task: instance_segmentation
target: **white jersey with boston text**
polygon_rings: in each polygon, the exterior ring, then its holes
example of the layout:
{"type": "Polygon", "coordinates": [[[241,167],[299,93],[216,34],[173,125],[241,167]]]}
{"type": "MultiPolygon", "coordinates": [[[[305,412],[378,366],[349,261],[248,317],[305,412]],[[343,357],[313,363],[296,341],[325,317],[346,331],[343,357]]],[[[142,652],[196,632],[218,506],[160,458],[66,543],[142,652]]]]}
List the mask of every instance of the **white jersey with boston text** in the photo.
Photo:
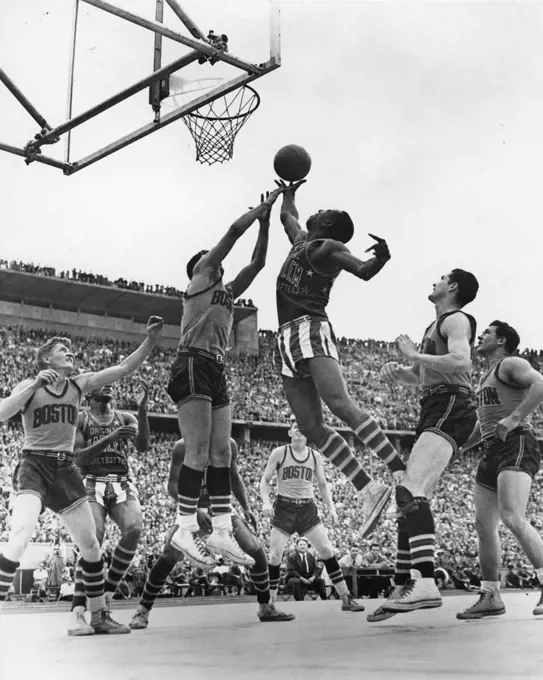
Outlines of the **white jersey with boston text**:
{"type": "Polygon", "coordinates": [[[309,499],[314,498],[314,480],[317,463],[315,451],[309,447],[305,447],[302,453],[295,454],[289,444],[283,447],[284,451],[277,468],[277,491],[278,495],[295,499],[309,499]]]}

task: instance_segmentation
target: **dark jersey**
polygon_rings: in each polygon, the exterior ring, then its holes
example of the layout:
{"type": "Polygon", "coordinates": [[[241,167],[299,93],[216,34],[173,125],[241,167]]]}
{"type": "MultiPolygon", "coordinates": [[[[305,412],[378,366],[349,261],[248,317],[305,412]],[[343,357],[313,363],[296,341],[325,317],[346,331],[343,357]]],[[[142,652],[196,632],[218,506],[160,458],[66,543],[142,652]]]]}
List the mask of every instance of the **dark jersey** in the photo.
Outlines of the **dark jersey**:
{"type": "MultiPolygon", "coordinates": [[[[129,443],[125,440],[120,440],[108,444],[90,463],[81,469],[83,474],[99,477],[104,477],[110,474],[124,476],[128,476],[129,472],[128,457],[129,443]]],[[[125,424],[124,418],[118,411],[114,411],[109,420],[105,422],[99,421],[87,410],[84,417],[82,432],[85,440],[85,448],[95,444],[114,431],[125,424]]]]}
{"type": "Polygon", "coordinates": [[[310,316],[316,318],[327,319],[326,307],[329,301],[330,293],[337,274],[325,274],[316,270],[310,262],[309,258],[315,249],[322,244],[323,239],[311,241],[302,241],[295,244],[292,248],[282,267],[277,280],[276,295],[279,325],[285,324],[303,316],[310,316]]]}

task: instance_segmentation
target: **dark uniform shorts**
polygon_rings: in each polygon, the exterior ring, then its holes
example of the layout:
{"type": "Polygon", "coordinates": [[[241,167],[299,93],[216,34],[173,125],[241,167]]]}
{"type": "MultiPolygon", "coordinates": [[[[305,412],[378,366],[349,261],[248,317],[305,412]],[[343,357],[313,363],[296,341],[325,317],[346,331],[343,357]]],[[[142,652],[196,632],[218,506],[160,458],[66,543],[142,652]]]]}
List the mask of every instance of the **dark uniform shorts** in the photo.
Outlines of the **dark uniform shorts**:
{"type": "Polygon", "coordinates": [[[210,355],[197,352],[188,351],[179,354],[172,366],[167,391],[177,407],[194,398],[204,399],[210,401],[213,408],[220,408],[230,404],[224,371],[224,364],[219,362],[210,355]]]}
{"type": "Polygon", "coordinates": [[[49,509],[58,514],[68,511],[81,504],[87,500],[87,493],[80,473],[73,460],[48,457],[38,454],[24,453],[19,464],[14,482],[17,494],[30,493],[40,498],[44,507],[49,509]]]}
{"type": "Polygon", "coordinates": [[[499,474],[503,471],[508,470],[522,471],[534,478],[540,467],[540,451],[539,444],[532,431],[521,428],[516,428],[507,435],[505,442],[494,436],[483,441],[483,455],[478,466],[476,476],[476,483],[492,491],[497,491],[499,474]]]}
{"type": "Polygon", "coordinates": [[[89,500],[102,506],[109,512],[115,505],[129,501],[138,501],[139,499],[137,490],[134,484],[125,476],[108,475],[107,477],[102,477],[88,476],[84,478],[84,482],[89,500]]]}
{"type": "Polygon", "coordinates": [[[442,436],[452,444],[455,453],[469,438],[477,422],[476,407],[471,392],[464,388],[442,385],[428,391],[420,402],[421,410],[416,433],[417,438],[424,432],[433,432],[442,436]]]}
{"type": "Polygon", "coordinates": [[[303,499],[299,500],[278,496],[275,503],[274,510],[274,515],[272,521],[272,526],[290,536],[296,532],[301,537],[321,522],[314,500],[310,499],[303,499]]]}

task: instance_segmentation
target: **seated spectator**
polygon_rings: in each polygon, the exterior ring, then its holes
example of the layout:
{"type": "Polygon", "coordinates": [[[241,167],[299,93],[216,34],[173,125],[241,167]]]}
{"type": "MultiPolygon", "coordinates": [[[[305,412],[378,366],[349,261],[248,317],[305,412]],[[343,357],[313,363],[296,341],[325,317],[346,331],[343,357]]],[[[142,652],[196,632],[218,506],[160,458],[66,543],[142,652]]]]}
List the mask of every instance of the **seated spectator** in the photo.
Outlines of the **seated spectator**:
{"type": "Polygon", "coordinates": [[[285,578],[286,587],[293,595],[295,600],[300,601],[304,601],[304,596],[307,591],[316,591],[322,600],[327,600],[324,580],[318,574],[316,561],[314,557],[308,550],[308,544],[307,540],[303,538],[299,538],[296,544],[296,549],[289,554],[287,558],[287,570],[285,578]]]}
{"type": "Polygon", "coordinates": [[[47,591],[46,586],[49,574],[43,561],[33,572],[33,586],[36,591],[36,597],[38,601],[42,601],[47,598],[47,591]]]}

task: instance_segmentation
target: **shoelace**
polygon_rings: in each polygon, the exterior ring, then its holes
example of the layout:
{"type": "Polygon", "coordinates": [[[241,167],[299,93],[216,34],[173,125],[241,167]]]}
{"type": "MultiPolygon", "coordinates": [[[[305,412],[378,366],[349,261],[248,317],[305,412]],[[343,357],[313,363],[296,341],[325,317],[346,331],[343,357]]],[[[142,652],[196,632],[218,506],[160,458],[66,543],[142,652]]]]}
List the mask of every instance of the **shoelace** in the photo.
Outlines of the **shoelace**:
{"type": "Polygon", "coordinates": [[[467,609],[466,611],[473,611],[477,609],[483,602],[487,597],[490,597],[491,593],[486,591],[481,591],[479,594],[479,598],[477,602],[467,609]]]}
{"type": "Polygon", "coordinates": [[[199,533],[194,532],[196,533],[191,534],[193,535],[193,540],[201,556],[207,556],[207,553],[208,555],[207,549],[203,540],[199,534],[199,533]]]}
{"type": "Polygon", "coordinates": [[[406,584],[402,586],[400,591],[395,599],[399,600],[404,598],[410,595],[415,587],[416,581],[413,579],[409,579],[406,584]]]}

